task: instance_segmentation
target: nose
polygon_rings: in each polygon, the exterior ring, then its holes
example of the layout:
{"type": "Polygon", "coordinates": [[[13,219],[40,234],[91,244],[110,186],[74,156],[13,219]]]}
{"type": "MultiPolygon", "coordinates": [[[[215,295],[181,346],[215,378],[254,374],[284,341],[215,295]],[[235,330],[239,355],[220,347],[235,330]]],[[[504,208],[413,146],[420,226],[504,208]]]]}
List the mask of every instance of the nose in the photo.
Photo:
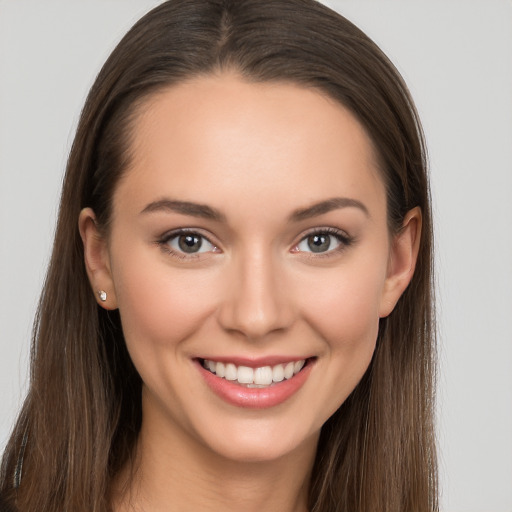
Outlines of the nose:
{"type": "Polygon", "coordinates": [[[294,320],[293,298],[287,293],[288,289],[282,271],[270,255],[252,253],[250,256],[241,257],[232,262],[232,268],[225,284],[225,294],[222,299],[218,314],[218,318],[221,325],[227,331],[240,334],[250,340],[260,340],[270,333],[287,330],[292,324],[294,320]]]}

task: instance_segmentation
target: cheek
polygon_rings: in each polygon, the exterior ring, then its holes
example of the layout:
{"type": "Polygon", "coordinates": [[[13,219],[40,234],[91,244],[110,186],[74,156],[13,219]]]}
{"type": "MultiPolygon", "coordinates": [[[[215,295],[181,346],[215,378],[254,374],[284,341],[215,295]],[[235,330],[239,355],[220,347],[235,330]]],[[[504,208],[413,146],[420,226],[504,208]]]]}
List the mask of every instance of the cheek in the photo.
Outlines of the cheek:
{"type": "Polygon", "coordinates": [[[360,269],[355,269],[349,266],[345,269],[338,269],[334,275],[326,275],[320,280],[316,279],[316,286],[309,286],[309,293],[303,293],[302,309],[307,320],[313,327],[325,340],[331,352],[341,351],[348,358],[359,354],[366,359],[373,351],[378,333],[379,321],[379,309],[385,277],[385,265],[367,265],[360,269]]]}
{"type": "Polygon", "coordinates": [[[115,269],[114,279],[119,309],[126,341],[130,349],[135,345],[143,345],[142,349],[146,352],[155,349],[171,348],[190,336],[199,328],[205,318],[209,316],[215,303],[215,296],[211,281],[212,277],[206,273],[185,271],[174,268],[164,262],[164,258],[159,258],[141,251],[140,255],[134,252],[129,256],[120,260],[115,269]]]}

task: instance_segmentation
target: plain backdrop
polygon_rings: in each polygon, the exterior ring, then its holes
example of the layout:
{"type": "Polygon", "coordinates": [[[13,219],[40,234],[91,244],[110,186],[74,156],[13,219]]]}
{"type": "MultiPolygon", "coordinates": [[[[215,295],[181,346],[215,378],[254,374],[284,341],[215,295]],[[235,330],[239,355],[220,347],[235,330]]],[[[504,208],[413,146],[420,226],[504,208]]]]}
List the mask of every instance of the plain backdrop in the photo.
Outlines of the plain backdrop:
{"type": "MultiPolygon", "coordinates": [[[[512,512],[512,2],[505,0],[392,0],[335,0],[327,2],[366,31],[393,60],[409,85],[421,115],[429,145],[436,228],[440,370],[438,398],[442,512],[512,512]]],[[[95,76],[113,46],[140,15],[159,2],[154,0],[0,0],[0,450],[3,446],[27,386],[29,342],[31,326],[49,255],[63,170],[82,104],[95,76]]]]}

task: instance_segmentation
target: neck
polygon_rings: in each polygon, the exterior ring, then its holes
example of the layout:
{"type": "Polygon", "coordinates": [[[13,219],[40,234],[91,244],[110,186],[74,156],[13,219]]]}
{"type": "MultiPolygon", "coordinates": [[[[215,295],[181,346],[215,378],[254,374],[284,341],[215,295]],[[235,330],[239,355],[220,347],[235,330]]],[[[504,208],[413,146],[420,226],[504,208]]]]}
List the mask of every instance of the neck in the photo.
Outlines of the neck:
{"type": "Polygon", "coordinates": [[[158,428],[154,421],[143,421],[133,463],[122,471],[115,483],[113,491],[113,511],[118,512],[181,512],[185,510],[218,511],[228,512],[244,510],[244,512],[307,512],[307,501],[310,477],[316,451],[317,435],[292,452],[273,460],[256,461],[230,460],[214,452],[196,440],[187,432],[158,428]]]}

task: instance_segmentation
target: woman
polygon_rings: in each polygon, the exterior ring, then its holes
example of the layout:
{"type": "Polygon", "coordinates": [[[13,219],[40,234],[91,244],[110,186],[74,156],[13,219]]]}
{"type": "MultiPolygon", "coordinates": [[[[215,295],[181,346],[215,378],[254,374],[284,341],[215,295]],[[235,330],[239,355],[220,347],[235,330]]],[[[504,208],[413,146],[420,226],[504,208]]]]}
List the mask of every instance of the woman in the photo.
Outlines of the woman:
{"type": "Polygon", "coordinates": [[[423,140],[414,107],[400,76],[375,44],[344,18],[310,0],[246,1],[196,0],[166,2],[141,19],[114,50],[97,78],[84,107],[68,163],[53,254],[35,327],[31,388],[3,458],[1,493],[6,505],[21,511],[193,510],[370,511],[433,510],[437,509],[435,451],[432,426],[434,337],[431,298],[431,220],[423,140]]]}

